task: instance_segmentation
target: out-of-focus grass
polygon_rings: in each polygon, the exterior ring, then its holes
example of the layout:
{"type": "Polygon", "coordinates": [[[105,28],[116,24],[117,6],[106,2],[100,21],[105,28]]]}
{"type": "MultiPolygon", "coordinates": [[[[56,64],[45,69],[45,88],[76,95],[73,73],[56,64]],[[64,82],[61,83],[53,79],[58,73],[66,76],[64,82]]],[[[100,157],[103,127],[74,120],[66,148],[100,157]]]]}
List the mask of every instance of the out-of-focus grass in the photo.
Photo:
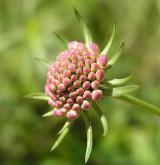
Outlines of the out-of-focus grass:
{"type": "MultiPolygon", "coordinates": [[[[84,124],[81,119],[78,119],[70,134],[59,148],[51,154],[49,151],[50,147],[57,136],[55,136],[65,120],[61,120],[54,118],[42,119],[41,115],[46,112],[49,108],[46,103],[35,101],[26,100],[22,97],[31,92],[43,91],[47,69],[44,65],[35,61],[35,57],[41,57],[53,60],[58,52],[66,48],[52,34],[53,31],[58,31],[70,40],[78,40],[82,41],[82,36],[80,32],[80,27],[74,16],[72,7],[76,6],[86,18],[88,21],[95,41],[103,48],[112,30],[114,20],[117,20],[117,36],[109,56],[113,54],[121,39],[125,41],[125,54],[116,65],[108,74],[108,78],[119,77],[134,72],[134,82],[142,86],[136,93],[137,96],[159,105],[160,93],[160,51],[159,47],[160,39],[160,25],[159,21],[160,13],[160,6],[158,0],[142,0],[138,1],[130,0],[109,1],[101,0],[76,1],[72,0],[63,1],[41,0],[0,0],[0,114],[0,164],[8,165],[39,164],[48,165],[53,164],[70,165],[75,163],[80,165],[84,163],[85,143],[86,137],[84,124]]],[[[150,113],[141,111],[140,109],[118,101],[104,98],[100,105],[107,116],[109,125],[109,132],[106,137],[102,137],[101,128],[94,112],[91,112],[94,132],[94,142],[93,151],[90,159],[89,164],[104,165],[104,164],[117,165],[131,164],[136,165],[158,165],[160,160],[160,119],[156,116],[150,113]]]]}

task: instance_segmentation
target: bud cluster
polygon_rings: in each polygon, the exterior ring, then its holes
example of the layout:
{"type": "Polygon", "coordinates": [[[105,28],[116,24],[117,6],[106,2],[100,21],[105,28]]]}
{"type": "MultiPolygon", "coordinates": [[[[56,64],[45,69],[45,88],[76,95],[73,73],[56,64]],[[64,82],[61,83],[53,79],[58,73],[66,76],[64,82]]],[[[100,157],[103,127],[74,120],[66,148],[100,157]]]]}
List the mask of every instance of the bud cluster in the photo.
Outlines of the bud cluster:
{"type": "Polygon", "coordinates": [[[84,44],[80,42],[73,41],[68,44],[68,50],[64,51],[57,56],[55,62],[50,65],[48,71],[47,79],[45,87],[45,94],[49,97],[48,104],[54,107],[53,112],[54,116],[62,116],[66,115],[68,119],[74,119],[78,117],[81,110],[87,110],[90,106],[92,100],[94,101],[100,99],[102,92],[99,88],[100,83],[103,82],[105,74],[104,69],[107,64],[107,60],[106,55],[99,55],[99,48],[95,43],[91,43],[88,48],[84,44]]]}

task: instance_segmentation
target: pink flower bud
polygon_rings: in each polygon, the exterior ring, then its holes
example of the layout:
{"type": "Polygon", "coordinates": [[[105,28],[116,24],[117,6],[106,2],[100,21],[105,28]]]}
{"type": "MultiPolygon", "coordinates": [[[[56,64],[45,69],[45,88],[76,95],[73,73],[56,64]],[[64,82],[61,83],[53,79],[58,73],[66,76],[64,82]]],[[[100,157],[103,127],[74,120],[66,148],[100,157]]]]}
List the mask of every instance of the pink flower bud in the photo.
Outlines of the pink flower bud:
{"type": "Polygon", "coordinates": [[[98,89],[99,85],[100,84],[98,80],[96,80],[91,83],[91,87],[94,89],[98,89]]]}
{"type": "Polygon", "coordinates": [[[78,63],[78,67],[83,67],[84,65],[84,63],[82,61],[78,63]]]}
{"type": "Polygon", "coordinates": [[[57,95],[59,95],[63,92],[60,90],[58,90],[56,91],[57,95]]]}
{"type": "Polygon", "coordinates": [[[84,89],[82,87],[76,90],[76,91],[78,95],[83,95],[84,91],[84,89]]]}
{"type": "Polygon", "coordinates": [[[63,85],[62,83],[58,85],[58,90],[61,92],[65,90],[65,88],[64,83],[63,85]]]}
{"type": "Polygon", "coordinates": [[[53,115],[57,117],[59,117],[63,115],[63,114],[60,110],[55,108],[53,111],[53,115]]]}
{"type": "Polygon", "coordinates": [[[73,102],[74,104],[73,99],[69,98],[68,100],[67,98],[67,103],[69,104],[73,104],[73,102]]]}
{"type": "Polygon", "coordinates": [[[83,70],[84,74],[88,74],[90,72],[90,68],[88,67],[84,67],[83,70]]]}
{"type": "Polygon", "coordinates": [[[85,91],[83,95],[83,98],[88,99],[91,97],[91,92],[89,91],[85,91]]]}
{"type": "Polygon", "coordinates": [[[65,108],[61,108],[58,110],[62,113],[66,113],[66,109],[65,108]]]}
{"type": "Polygon", "coordinates": [[[70,104],[66,103],[66,105],[65,103],[63,107],[67,110],[70,110],[71,108],[70,104]]]}
{"type": "Polygon", "coordinates": [[[86,66],[90,66],[92,61],[90,60],[92,59],[87,59],[86,58],[85,63],[86,66]]]}
{"type": "Polygon", "coordinates": [[[77,74],[80,75],[82,74],[82,69],[80,68],[79,67],[76,71],[77,74]]]}
{"type": "Polygon", "coordinates": [[[105,73],[103,69],[101,69],[96,72],[96,76],[97,80],[103,81],[102,80],[104,79],[105,75],[105,73]]]}
{"type": "Polygon", "coordinates": [[[58,99],[63,103],[65,103],[65,99],[66,101],[65,96],[64,98],[63,96],[58,99]]]}
{"type": "Polygon", "coordinates": [[[92,43],[89,45],[89,49],[93,50],[98,51],[99,49],[97,45],[98,44],[92,43]]]}
{"type": "Polygon", "coordinates": [[[78,104],[82,103],[84,99],[83,98],[82,96],[78,96],[76,100],[76,101],[78,104]]]}
{"type": "Polygon", "coordinates": [[[53,80],[53,84],[57,87],[59,84],[59,80],[53,80]]]}
{"type": "Polygon", "coordinates": [[[89,89],[90,87],[90,83],[91,82],[87,81],[83,83],[83,88],[85,89],[89,89]]]}
{"type": "Polygon", "coordinates": [[[73,120],[77,118],[78,117],[78,113],[76,111],[72,110],[71,110],[67,112],[67,118],[71,120],[73,120]]]}
{"type": "Polygon", "coordinates": [[[81,106],[82,109],[87,110],[89,108],[90,104],[90,102],[86,100],[84,100],[81,106]]]}
{"type": "Polygon", "coordinates": [[[89,46],[89,48],[91,52],[92,55],[96,55],[97,54],[99,49],[97,45],[95,43],[91,43],[89,46]]]}
{"type": "Polygon", "coordinates": [[[71,80],[74,82],[79,79],[77,77],[74,73],[71,77],[71,80]]]}
{"type": "Polygon", "coordinates": [[[55,105],[52,99],[50,97],[48,100],[48,104],[52,106],[54,106],[55,105]]]}
{"type": "Polygon", "coordinates": [[[64,86],[69,86],[71,82],[72,81],[68,78],[64,78],[62,82],[63,82],[64,86]]]}
{"type": "Polygon", "coordinates": [[[74,91],[74,87],[72,86],[71,86],[66,89],[70,92],[73,92],[74,91]]]}
{"type": "Polygon", "coordinates": [[[90,80],[94,80],[96,77],[95,73],[94,72],[90,72],[88,76],[89,81],[90,80]]]}
{"type": "Polygon", "coordinates": [[[77,92],[71,92],[69,95],[69,97],[73,99],[76,98],[77,94],[77,92]]]}
{"type": "Polygon", "coordinates": [[[73,83],[73,85],[75,88],[79,88],[81,85],[80,81],[78,79],[77,81],[73,83]]]}
{"type": "Polygon", "coordinates": [[[85,82],[87,79],[88,78],[84,75],[81,75],[79,79],[81,82],[85,82]]]}
{"type": "Polygon", "coordinates": [[[93,63],[91,66],[91,71],[96,71],[99,67],[97,63],[93,63]]]}
{"type": "Polygon", "coordinates": [[[98,64],[104,66],[107,64],[107,59],[106,55],[100,55],[97,61],[98,64]]]}
{"type": "Polygon", "coordinates": [[[79,104],[75,103],[72,107],[72,109],[77,111],[79,108],[80,107],[79,104]]]}
{"type": "Polygon", "coordinates": [[[55,91],[56,89],[55,85],[51,84],[47,87],[52,91],[55,91]]]}
{"type": "Polygon", "coordinates": [[[63,75],[66,77],[70,77],[71,73],[71,71],[69,70],[64,70],[63,75]]]}
{"type": "Polygon", "coordinates": [[[70,64],[68,67],[68,68],[71,72],[75,72],[76,70],[76,65],[74,64],[70,64]]]}
{"type": "Polygon", "coordinates": [[[102,91],[100,90],[94,90],[92,93],[92,100],[96,100],[100,99],[102,95],[102,91]]]}
{"type": "Polygon", "coordinates": [[[76,41],[72,41],[68,43],[68,48],[71,49],[76,49],[78,46],[78,42],[76,41]]]}
{"type": "Polygon", "coordinates": [[[60,101],[56,101],[56,107],[60,107],[63,103],[60,101]]]}

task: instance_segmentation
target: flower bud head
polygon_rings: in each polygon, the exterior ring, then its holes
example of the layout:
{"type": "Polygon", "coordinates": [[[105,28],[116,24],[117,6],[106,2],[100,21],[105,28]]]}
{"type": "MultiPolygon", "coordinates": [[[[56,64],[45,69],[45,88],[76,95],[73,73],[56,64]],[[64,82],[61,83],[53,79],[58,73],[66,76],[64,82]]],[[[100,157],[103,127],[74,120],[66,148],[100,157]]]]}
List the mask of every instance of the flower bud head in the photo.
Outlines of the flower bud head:
{"type": "Polygon", "coordinates": [[[78,117],[81,110],[88,109],[91,103],[90,100],[98,100],[102,95],[102,91],[98,89],[100,84],[104,79],[105,74],[104,67],[107,62],[106,56],[102,55],[98,56],[99,48],[95,43],[91,43],[88,48],[82,43],[75,41],[68,43],[68,50],[64,51],[57,56],[55,61],[49,66],[48,70],[47,79],[45,87],[45,93],[49,98],[47,103],[55,108],[53,112],[54,116],[65,116],[69,119],[74,119],[78,117]]]}

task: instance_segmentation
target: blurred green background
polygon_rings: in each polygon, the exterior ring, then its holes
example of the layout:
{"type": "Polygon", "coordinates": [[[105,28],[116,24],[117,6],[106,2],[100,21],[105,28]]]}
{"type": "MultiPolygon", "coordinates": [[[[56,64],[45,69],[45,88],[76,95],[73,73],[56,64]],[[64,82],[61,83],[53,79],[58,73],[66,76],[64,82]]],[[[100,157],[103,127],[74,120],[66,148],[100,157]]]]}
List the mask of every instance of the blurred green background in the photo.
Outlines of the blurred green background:
{"type": "MultiPolygon", "coordinates": [[[[136,96],[160,106],[160,4],[160,0],[78,0],[0,0],[0,165],[80,165],[84,164],[84,159],[86,143],[86,137],[85,128],[82,118],[78,119],[70,133],[57,150],[53,152],[48,152],[51,146],[57,137],[57,133],[65,121],[53,117],[45,119],[41,118],[41,115],[50,109],[46,102],[27,100],[22,97],[29,93],[43,91],[46,77],[47,69],[45,65],[35,61],[35,57],[41,57],[53,60],[58,53],[66,48],[63,45],[51,32],[57,31],[63,35],[69,40],[83,40],[80,27],[73,13],[73,6],[76,6],[88,21],[94,39],[102,49],[110,35],[112,30],[115,19],[117,23],[117,35],[109,56],[113,55],[121,40],[125,40],[125,53],[111,71],[108,72],[108,78],[119,78],[127,75],[133,72],[134,76],[133,82],[141,86],[139,90],[133,94],[136,96]]],[[[103,138],[101,126],[94,112],[91,112],[94,135],[94,143],[92,153],[88,164],[93,165],[158,165],[160,161],[160,118],[152,113],[143,111],[139,108],[114,99],[104,98],[99,104],[106,115],[108,119],[109,131],[107,136],[103,138]]]]}

